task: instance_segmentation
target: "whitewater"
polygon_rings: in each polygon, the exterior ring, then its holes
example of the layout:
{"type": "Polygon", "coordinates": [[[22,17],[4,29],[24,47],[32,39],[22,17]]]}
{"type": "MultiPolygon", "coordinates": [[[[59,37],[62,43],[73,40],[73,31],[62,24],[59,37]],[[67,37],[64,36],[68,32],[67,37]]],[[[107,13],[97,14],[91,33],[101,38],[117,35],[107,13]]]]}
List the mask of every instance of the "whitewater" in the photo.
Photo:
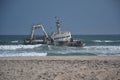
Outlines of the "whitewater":
{"type": "Polygon", "coordinates": [[[10,36],[12,35],[8,35],[6,36],[0,36],[0,57],[4,57],[17,56],[70,56],[68,55],[73,56],[92,56],[90,55],[99,56],[120,56],[120,35],[73,35],[73,38],[77,40],[84,40],[86,44],[84,47],[75,47],[61,46],[45,45],[41,44],[31,45],[24,45],[23,42],[24,38],[29,36],[20,35],[22,36],[15,35],[10,36]]]}

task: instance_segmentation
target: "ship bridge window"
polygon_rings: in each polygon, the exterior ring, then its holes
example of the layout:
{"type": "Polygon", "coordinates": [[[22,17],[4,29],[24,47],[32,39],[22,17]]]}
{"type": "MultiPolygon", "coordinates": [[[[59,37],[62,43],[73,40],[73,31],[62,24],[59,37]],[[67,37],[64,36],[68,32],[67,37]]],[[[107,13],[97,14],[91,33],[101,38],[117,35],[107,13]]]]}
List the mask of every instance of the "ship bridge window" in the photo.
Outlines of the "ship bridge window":
{"type": "Polygon", "coordinates": [[[65,37],[59,37],[53,39],[58,39],[70,37],[71,36],[63,36],[65,37]]]}

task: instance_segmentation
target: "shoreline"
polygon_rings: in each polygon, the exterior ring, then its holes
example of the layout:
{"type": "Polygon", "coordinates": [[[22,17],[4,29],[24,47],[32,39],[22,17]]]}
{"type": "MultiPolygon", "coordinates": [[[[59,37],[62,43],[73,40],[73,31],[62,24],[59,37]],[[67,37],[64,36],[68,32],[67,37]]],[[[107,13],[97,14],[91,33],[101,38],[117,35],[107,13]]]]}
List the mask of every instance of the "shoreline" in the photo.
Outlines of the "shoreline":
{"type": "Polygon", "coordinates": [[[25,56],[23,57],[0,57],[0,80],[112,80],[120,80],[120,57],[118,56],[25,56]]]}
{"type": "Polygon", "coordinates": [[[120,60],[120,56],[12,56],[10,57],[0,57],[0,60],[120,60]]]}

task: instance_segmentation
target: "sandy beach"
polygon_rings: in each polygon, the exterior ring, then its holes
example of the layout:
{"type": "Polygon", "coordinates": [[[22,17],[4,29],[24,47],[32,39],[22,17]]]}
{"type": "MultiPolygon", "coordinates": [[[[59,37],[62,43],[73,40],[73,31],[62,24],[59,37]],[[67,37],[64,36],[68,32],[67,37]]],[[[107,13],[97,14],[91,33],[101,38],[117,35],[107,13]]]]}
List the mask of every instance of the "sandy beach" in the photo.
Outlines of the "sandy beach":
{"type": "Polygon", "coordinates": [[[120,80],[120,57],[118,56],[47,56],[41,57],[34,56],[30,57],[0,57],[0,80],[120,80]]]}

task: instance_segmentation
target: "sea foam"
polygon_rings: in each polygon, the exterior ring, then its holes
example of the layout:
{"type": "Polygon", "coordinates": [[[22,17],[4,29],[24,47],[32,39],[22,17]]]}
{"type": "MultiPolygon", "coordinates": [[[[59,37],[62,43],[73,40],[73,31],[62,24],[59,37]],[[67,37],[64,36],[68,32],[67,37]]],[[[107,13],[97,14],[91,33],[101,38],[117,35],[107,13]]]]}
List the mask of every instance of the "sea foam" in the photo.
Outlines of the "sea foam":
{"type": "Polygon", "coordinates": [[[20,41],[17,40],[13,40],[15,41],[11,41],[11,43],[18,43],[20,41]]]}
{"type": "Polygon", "coordinates": [[[105,43],[110,42],[120,42],[120,40],[91,40],[94,42],[100,42],[98,43],[103,42],[107,42],[105,43]]]}
{"type": "Polygon", "coordinates": [[[6,57],[19,56],[47,56],[47,53],[43,53],[31,52],[24,52],[22,53],[17,53],[13,54],[15,53],[11,54],[8,53],[4,54],[0,54],[0,57],[6,57]]]}
{"type": "Polygon", "coordinates": [[[39,44],[35,45],[0,45],[0,50],[14,50],[23,48],[24,49],[32,49],[36,47],[39,47],[43,44],[39,44]]]}

